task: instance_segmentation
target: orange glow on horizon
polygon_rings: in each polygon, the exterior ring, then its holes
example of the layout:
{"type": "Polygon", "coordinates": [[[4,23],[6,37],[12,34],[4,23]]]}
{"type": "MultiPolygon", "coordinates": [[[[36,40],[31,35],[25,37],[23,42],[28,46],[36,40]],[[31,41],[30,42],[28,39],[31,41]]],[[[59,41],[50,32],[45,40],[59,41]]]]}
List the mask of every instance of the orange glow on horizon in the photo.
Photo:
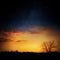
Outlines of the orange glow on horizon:
{"type": "MultiPolygon", "coordinates": [[[[3,50],[7,50],[7,51],[15,51],[18,50],[19,52],[42,52],[43,51],[41,48],[43,47],[41,45],[43,41],[57,40],[57,37],[52,34],[52,32],[50,30],[40,30],[40,31],[38,31],[36,30],[34,33],[29,31],[25,31],[25,32],[7,32],[7,33],[10,36],[4,38],[7,38],[8,40],[11,40],[11,41],[4,42],[4,43],[2,47],[4,47],[4,49],[3,50]],[[36,31],[37,31],[37,32],[36,31]]],[[[57,44],[57,42],[55,44],[57,44]]]]}

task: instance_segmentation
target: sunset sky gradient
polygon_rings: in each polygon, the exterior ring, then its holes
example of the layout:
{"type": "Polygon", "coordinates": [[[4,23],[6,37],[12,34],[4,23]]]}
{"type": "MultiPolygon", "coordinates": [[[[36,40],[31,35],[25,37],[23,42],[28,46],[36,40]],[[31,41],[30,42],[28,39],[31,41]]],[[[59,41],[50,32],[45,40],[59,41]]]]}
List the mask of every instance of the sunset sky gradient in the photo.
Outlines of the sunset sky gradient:
{"type": "Polygon", "coordinates": [[[56,11],[56,7],[57,8],[54,4],[54,7],[52,1],[47,1],[43,0],[45,1],[26,1],[28,2],[24,1],[20,1],[20,2],[15,1],[16,3],[11,4],[7,4],[7,6],[5,5],[2,9],[1,7],[1,11],[0,15],[1,13],[0,24],[0,51],[14,51],[18,50],[20,52],[44,52],[42,45],[42,43],[48,41],[46,42],[53,41],[54,39],[54,44],[56,47],[56,48],[52,50],[60,52],[60,23],[58,17],[58,11],[56,11]]]}
{"type": "Polygon", "coordinates": [[[59,42],[59,37],[55,34],[58,32],[53,32],[55,31],[47,28],[43,28],[43,29],[38,27],[34,27],[32,28],[28,28],[32,30],[24,31],[16,31],[12,30],[14,31],[10,31],[6,32],[6,31],[1,32],[0,37],[0,48],[1,46],[0,51],[16,51],[16,50],[20,52],[43,52],[42,47],[43,49],[42,44],[42,43],[47,41],[47,42],[51,41],[55,41],[54,44],[56,46],[57,46],[55,49],[57,52],[59,47],[58,44],[59,44],[58,40],[59,42]]]}

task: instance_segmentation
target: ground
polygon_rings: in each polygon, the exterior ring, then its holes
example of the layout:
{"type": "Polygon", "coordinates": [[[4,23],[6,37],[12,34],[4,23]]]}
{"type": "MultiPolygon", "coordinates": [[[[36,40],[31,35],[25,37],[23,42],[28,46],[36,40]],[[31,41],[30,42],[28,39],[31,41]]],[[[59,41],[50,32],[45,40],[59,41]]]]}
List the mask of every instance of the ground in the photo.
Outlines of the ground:
{"type": "Polygon", "coordinates": [[[47,60],[51,59],[55,60],[53,59],[60,60],[60,53],[56,52],[43,53],[39,53],[27,52],[22,52],[24,53],[20,52],[0,52],[0,59],[9,59],[7,60],[11,59],[15,60],[13,59],[20,60],[18,59],[23,60],[41,60],[39,59],[43,60],[41,59],[47,59],[47,60]]]}

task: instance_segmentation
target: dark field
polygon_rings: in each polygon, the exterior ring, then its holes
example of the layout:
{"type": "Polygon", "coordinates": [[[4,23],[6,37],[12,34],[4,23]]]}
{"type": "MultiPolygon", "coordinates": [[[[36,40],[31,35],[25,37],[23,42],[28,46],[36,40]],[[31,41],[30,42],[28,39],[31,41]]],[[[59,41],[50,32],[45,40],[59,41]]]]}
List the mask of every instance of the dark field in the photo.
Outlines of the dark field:
{"type": "Polygon", "coordinates": [[[43,53],[34,53],[30,52],[32,53],[26,52],[22,52],[24,53],[18,52],[0,52],[0,60],[4,59],[5,60],[5,59],[12,60],[12,59],[15,60],[15,59],[18,60],[43,60],[41,59],[46,60],[50,60],[48,59],[53,60],[51,59],[56,60],[54,59],[59,60],[60,60],[60,53],[56,52],[43,53]]]}

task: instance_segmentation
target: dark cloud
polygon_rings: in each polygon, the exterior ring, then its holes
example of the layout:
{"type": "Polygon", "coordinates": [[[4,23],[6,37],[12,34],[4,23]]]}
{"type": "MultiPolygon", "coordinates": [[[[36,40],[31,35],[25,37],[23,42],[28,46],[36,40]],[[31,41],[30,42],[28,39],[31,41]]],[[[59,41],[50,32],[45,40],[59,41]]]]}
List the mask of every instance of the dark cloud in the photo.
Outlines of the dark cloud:
{"type": "Polygon", "coordinates": [[[14,40],[10,40],[6,38],[0,38],[0,42],[12,42],[14,40]]]}
{"type": "Polygon", "coordinates": [[[16,42],[21,42],[21,40],[17,40],[16,42]]]}
{"type": "Polygon", "coordinates": [[[8,38],[10,34],[8,33],[10,32],[0,31],[0,42],[8,42],[13,40],[9,40],[8,38]]]}
{"type": "Polygon", "coordinates": [[[18,40],[15,42],[26,42],[28,40],[18,40]]]}
{"type": "Polygon", "coordinates": [[[7,39],[1,38],[0,37],[0,42],[7,42],[7,39]]]}

